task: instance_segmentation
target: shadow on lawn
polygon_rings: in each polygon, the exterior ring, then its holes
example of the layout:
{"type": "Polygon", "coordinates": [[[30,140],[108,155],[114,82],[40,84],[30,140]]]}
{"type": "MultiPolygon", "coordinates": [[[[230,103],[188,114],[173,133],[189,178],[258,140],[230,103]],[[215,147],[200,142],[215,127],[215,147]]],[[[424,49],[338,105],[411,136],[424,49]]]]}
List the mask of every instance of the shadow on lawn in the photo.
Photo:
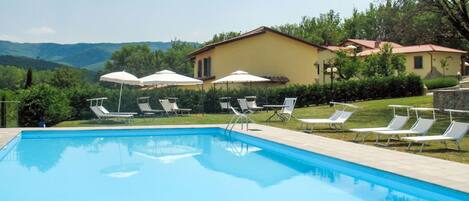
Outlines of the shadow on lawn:
{"type": "Polygon", "coordinates": [[[124,125],[127,123],[123,121],[106,120],[89,120],[87,121],[82,122],[83,125],[124,125]]]}
{"type": "MultiPolygon", "coordinates": [[[[460,150],[460,151],[455,147],[448,146],[448,148],[444,148],[426,149],[430,145],[425,145],[423,150],[422,153],[431,153],[440,154],[444,153],[453,154],[460,154],[469,153],[469,151],[465,150],[460,150]]],[[[411,150],[406,150],[409,152],[413,152],[418,153],[419,151],[420,145],[417,149],[417,147],[412,148],[411,150]]]]}

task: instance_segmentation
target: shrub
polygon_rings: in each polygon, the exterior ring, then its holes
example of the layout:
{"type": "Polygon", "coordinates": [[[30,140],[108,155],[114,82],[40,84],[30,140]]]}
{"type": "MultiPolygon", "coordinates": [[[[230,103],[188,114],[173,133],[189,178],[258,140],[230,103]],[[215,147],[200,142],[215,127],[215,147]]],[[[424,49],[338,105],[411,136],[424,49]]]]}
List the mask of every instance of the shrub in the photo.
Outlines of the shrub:
{"type": "Polygon", "coordinates": [[[458,80],[456,78],[450,77],[439,77],[441,78],[437,78],[424,80],[424,82],[428,89],[434,89],[441,88],[450,87],[454,86],[458,84],[458,80]]]}
{"type": "Polygon", "coordinates": [[[54,125],[62,121],[67,120],[70,116],[71,109],[69,100],[65,93],[57,89],[45,84],[41,84],[39,85],[35,85],[28,89],[20,92],[20,97],[19,116],[21,117],[19,120],[20,126],[31,127],[37,126],[41,119],[44,118],[48,126],[54,125]]]}

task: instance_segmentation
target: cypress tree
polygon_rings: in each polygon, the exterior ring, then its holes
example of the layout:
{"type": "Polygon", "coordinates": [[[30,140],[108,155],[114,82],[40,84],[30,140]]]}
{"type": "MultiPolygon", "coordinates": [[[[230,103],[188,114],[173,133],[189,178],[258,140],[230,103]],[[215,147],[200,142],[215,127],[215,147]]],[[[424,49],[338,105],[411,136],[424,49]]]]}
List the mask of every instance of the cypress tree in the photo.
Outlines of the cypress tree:
{"type": "Polygon", "coordinates": [[[25,87],[23,88],[27,89],[31,87],[32,85],[33,80],[31,79],[33,79],[32,70],[30,67],[27,72],[26,80],[25,83],[25,87]]]}
{"type": "Polygon", "coordinates": [[[6,128],[7,120],[7,111],[6,104],[5,100],[6,102],[6,97],[4,96],[3,95],[1,100],[0,107],[0,128],[6,128]]]}

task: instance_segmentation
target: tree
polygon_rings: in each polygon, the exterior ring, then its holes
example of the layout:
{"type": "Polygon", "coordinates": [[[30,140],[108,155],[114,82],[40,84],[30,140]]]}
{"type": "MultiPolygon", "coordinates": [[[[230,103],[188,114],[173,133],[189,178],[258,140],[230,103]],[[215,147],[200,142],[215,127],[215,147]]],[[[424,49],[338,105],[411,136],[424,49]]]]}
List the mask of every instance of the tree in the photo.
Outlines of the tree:
{"type": "Polygon", "coordinates": [[[141,45],[128,45],[124,46],[120,49],[112,53],[110,60],[106,62],[105,68],[103,73],[106,73],[118,71],[125,71],[135,75],[139,77],[152,73],[156,72],[157,67],[157,63],[156,58],[153,54],[149,46],[143,44],[141,45]]]}
{"type": "Polygon", "coordinates": [[[0,128],[6,128],[7,124],[7,105],[5,101],[6,101],[6,98],[3,94],[0,104],[0,128]]]}
{"type": "Polygon", "coordinates": [[[440,60],[440,66],[442,69],[443,73],[443,77],[446,77],[446,72],[447,68],[449,65],[449,60],[453,59],[451,58],[453,57],[449,56],[447,57],[446,57],[440,60]]]}
{"type": "Polygon", "coordinates": [[[25,71],[22,69],[12,66],[0,66],[0,73],[1,77],[0,82],[0,89],[11,89],[13,90],[21,88],[23,84],[25,75],[25,71]]]}
{"type": "Polygon", "coordinates": [[[192,63],[187,57],[188,54],[196,49],[196,46],[192,43],[185,42],[179,41],[171,41],[172,47],[165,51],[156,51],[155,54],[157,58],[156,60],[159,68],[162,69],[169,69],[174,71],[186,75],[193,76],[192,63]]]}
{"type": "Polygon", "coordinates": [[[29,68],[26,75],[25,87],[23,88],[27,89],[31,87],[33,83],[33,77],[32,70],[33,69],[29,68]]]}
{"type": "Polygon", "coordinates": [[[219,33],[214,35],[211,40],[208,41],[203,44],[206,45],[207,45],[219,42],[233,38],[238,36],[242,33],[238,32],[225,32],[223,33],[219,33]]]}
{"type": "Polygon", "coordinates": [[[347,80],[349,79],[356,76],[360,67],[362,64],[361,60],[357,57],[357,55],[355,51],[354,51],[351,56],[348,52],[341,50],[343,51],[338,51],[334,60],[334,65],[338,70],[338,74],[342,80],[343,79],[347,80]]]}
{"type": "Polygon", "coordinates": [[[63,67],[53,71],[52,74],[51,80],[49,81],[52,86],[59,88],[68,88],[78,86],[84,83],[83,78],[87,75],[84,75],[84,72],[77,69],[75,69],[67,67],[63,67]]]}
{"type": "Polygon", "coordinates": [[[395,72],[401,73],[405,71],[405,59],[402,55],[394,54],[392,52],[392,47],[389,43],[384,44],[379,53],[370,55],[366,57],[364,63],[364,67],[361,72],[363,76],[369,77],[376,76],[391,76],[395,74],[395,72]]]}
{"type": "Polygon", "coordinates": [[[165,51],[161,50],[152,51],[147,45],[131,45],[125,46],[113,53],[110,60],[106,63],[104,71],[100,74],[124,70],[137,76],[140,77],[155,73],[160,70],[167,69],[172,70],[187,75],[192,75],[192,63],[186,56],[197,48],[196,44],[176,40],[171,42],[171,47],[165,51]]]}
{"type": "Polygon", "coordinates": [[[425,2],[435,7],[437,12],[439,12],[443,14],[447,17],[449,21],[458,32],[468,40],[469,40],[469,15],[468,10],[469,2],[466,0],[450,0],[452,1],[446,0],[422,0],[425,2]]]}
{"type": "Polygon", "coordinates": [[[289,24],[273,27],[275,29],[280,31],[303,39],[313,43],[325,45],[334,45],[340,43],[344,38],[343,29],[341,21],[340,15],[331,9],[328,13],[322,14],[318,17],[308,17],[304,16],[299,24],[289,24]]]}

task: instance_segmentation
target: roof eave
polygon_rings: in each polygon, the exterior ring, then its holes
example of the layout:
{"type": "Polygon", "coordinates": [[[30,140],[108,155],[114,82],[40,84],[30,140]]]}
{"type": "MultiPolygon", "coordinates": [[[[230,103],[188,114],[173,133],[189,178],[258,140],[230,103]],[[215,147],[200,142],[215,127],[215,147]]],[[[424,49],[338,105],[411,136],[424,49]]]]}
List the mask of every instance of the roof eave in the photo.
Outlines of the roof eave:
{"type": "Polygon", "coordinates": [[[270,31],[277,34],[290,38],[317,48],[321,50],[327,50],[327,48],[304,40],[299,38],[273,29],[268,27],[262,27],[262,29],[254,33],[250,33],[245,35],[245,36],[241,35],[237,37],[223,41],[207,45],[187,55],[188,58],[193,58],[198,54],[205,52],[216,47],[217,46],[236,41],[255,36],[266,33],[266,31],[270,31]]]}

